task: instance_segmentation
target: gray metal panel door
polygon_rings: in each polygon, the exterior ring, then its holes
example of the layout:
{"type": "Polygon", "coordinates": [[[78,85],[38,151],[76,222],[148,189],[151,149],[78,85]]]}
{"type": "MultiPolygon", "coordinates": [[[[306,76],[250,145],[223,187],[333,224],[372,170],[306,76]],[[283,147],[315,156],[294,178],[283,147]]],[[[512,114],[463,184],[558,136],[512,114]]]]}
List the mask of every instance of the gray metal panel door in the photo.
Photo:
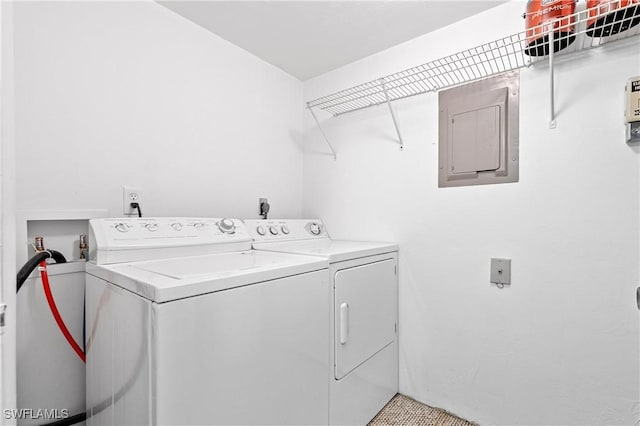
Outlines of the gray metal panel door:
{"type": "Polygon", "coordinates": [[[394,341],[396,333],[396,314],[397,310],[396,289],[396,263],[395,259],[391,259],[342,270],[336,271],[334,284],[335,292],[335,339],[334,343],[335,351],[335,378],[340,379],[387,345],[394,341]]]}

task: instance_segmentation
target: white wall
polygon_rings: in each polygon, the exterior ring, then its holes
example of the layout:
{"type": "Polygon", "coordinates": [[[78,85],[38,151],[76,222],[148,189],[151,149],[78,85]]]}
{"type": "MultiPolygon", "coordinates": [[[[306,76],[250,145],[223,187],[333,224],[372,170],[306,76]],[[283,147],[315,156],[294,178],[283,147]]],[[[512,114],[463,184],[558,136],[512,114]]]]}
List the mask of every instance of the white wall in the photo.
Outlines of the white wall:
{"type": "MultiPolygon", "coordinates": [[[[258,217],[258,197],[269,197],[273,214],[282,217],[299,217],[301,209],[302,153],[298,145],[302,123],[302,84],[298,80],[151,1],[134,2],[21,2],[14,4],[16,159],[16,202],[12,209],[45,211],[107,209],[110,216],[122,216],[122,185],[142,187],[142,212],[148,216],[258,217]]],[[[21,303],[38,312],[23,313],[17,350],[31,353],[18,359],[18,387],[20,408],[53,408],[50,403],[76,414],[84,404],[84,369],[57,330],[33,283],[20,291],[21,303]],[[61,383],[33,373],[54,363],[67,379],[61,383]],[[43,342],[41,333],[49,333],[50,340],[43,342]],[[33,318],[50,319],[48,324],[33,318]]],[[[56,300],[70,328],[74,330],[83,307],[77,303],[71,276],[52,276],[52,288],[67,289],[56,294],[56,300]]],[[[15,215],[3,211],[3,219],[15,229],[15,215]]],[[[48,245],[63,252],[69,260],[74,250],[48,245]]],[[[15,404],[15,386],[4,402],[15,404]]],[[[15,241],[11,240],[11,262],[15,263],[15,241]]],[[[61,231],[58,222],[52,222],[56,237],[61,231]]],[[[12,369],[4,383],[16,380],[12,369]]],[[[25,241],[17,241],[18,250],[24,250],[25,241]]],[[[3,184],[14,181],[3,177],[3,184]]]]}
{"type": "Polygon", "coordinates": [[[302,85],[298,80],[151,1],[134,2],[19,2],[15,7],[17,135],[18,141],[17,209],[75,209],[108,208],[111,216],[122,216],[122,185],[138,186],[143,189],[142,211],[146,215],[191,215],[258,218],[258,197],[269,197],[275,216],[298,217],[301,206],[302,155],[297,143],[301,130],[302,85]]]}
{"type": "MultiPolygon", "coordinates": [[[[395,132],[386,106],[322,120],[325,130],[339,155],[337,161],[316,153],[327,150],[311,118],[305,115],[304,201],[303,216],[323,217],[333,237],[393,240],[400,242],[400,392],[483,424],[635,424],[639,417],[639,330],[634,288],[639,285],[639,147],[624,143],[623,90],[627,78],[640,74],[640,46],[635,42],[600,48],[574,59],[559,61],[557,68],[557,129],[549,130],[548,73],[544,64],[521,71],[520,116],[520,183],[437,189],[438,133],[437,94],[428,94],[395,103],[398,119],[407,148],[401,153],[394,142],[395,132]],[[501,290],[488,282],[490,257],[512,258],[512,285],[501,290]]],[[[306,82],[303,96],[309,100],[412,66],[522,30],[524,1],[507,4],[306,82]]]]}
{"type": "MultiPolygon", "coordinates": [[[[14,94],[13,87],[14,76],[13,67],[13,5],[9,2],[1,2],[0,7],[0,104],[0,177],[1,183],[0,188],[0,251],[0,288],[1,302],[7,306],[6,311],[5,326],[0,339],[0,410],[11,409],[17,407],[16,394],[17,383],[16,364],[16,301],[15,282],[16,270],[15,263],[16,259],[15,204],[15,146],[14,94]]],[[[16,423],[15,419],[7,419],[3,415],[0,424],[7,425],[16,423]]]]}

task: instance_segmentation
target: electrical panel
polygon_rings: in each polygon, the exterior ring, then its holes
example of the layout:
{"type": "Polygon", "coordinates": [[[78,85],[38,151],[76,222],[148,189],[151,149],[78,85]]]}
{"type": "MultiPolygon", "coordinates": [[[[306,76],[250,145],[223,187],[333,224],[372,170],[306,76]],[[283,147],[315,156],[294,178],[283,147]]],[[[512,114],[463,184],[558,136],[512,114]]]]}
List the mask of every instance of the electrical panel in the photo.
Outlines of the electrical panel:
{"type": "Polygon", "coordinates": [[[509,72],[502,75],[439,92],[439,187],[461,186],[513,182],[518,182],[518,139],[519,73],[509,72]]]}

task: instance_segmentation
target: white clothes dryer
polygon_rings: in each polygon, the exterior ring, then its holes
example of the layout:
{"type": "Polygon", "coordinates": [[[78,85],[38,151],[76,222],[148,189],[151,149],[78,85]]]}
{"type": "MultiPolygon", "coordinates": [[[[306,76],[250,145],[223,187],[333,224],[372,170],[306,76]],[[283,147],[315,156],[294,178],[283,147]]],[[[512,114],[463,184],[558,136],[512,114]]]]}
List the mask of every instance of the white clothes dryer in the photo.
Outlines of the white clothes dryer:
{"type": "Polygon", "coordinates": [[[331,341],[329,379],[329,424],[334,425],[346,425],[367,424],[398,391],[398,267],[398,246],[394,243],[332,240],[321,220],[244,220],[254,240],[253,248],[259,250],[322,257],[328,259],[332,293],[331,322],[331,341]]]}
{"type": "Polygon", "coordinates": [[[328,424],[328,387],[326,372],[328,368],[330,286],[327,275],[328,261],[321,258],[251,250],[251,238],[240,220],[189,218],[118,218],[90,220],[90,261],[87,265],[86,296],[87,363],[86,398],[89,425],[143,424],[148,425],[273,424],[328,424]]]}

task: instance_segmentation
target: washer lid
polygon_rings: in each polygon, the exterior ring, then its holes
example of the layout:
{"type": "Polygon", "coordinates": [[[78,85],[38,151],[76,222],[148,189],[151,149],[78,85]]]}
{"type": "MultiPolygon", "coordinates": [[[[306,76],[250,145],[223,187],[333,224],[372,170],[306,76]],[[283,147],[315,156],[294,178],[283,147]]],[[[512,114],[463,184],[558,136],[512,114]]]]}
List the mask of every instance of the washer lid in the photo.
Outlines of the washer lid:
{"type": "Polygon", "coordinates": [[[251,251],[185,257],[107,265],[87,264],[87,272],[155,302],[160,303],[262,282],[328,268],[328,260],[321,258],[251,250],[251,251]]]}
{"type": "Polygon", "coordinates": [[[256,256],[254,252],[243,252],[238,254],[222,254],[215,256],[201,256],[151,261],[129,266],[129,268],[135,268],[175,279],[191,279],[229,272],[237,273],[266,266],[265,259],[260,256],[256,256]]]}
{"type": "Polygon", "coordinates": [[[398,251],[398,245],[394,243],[384,242],[373,242],[332,240],[325,238],[324,239],[266,243],[254,243],[253,248],[259,250],[272,251],[312,256],[319,256],[328,258],[330,263],[332,263],[391,252],[398,251]]]}

